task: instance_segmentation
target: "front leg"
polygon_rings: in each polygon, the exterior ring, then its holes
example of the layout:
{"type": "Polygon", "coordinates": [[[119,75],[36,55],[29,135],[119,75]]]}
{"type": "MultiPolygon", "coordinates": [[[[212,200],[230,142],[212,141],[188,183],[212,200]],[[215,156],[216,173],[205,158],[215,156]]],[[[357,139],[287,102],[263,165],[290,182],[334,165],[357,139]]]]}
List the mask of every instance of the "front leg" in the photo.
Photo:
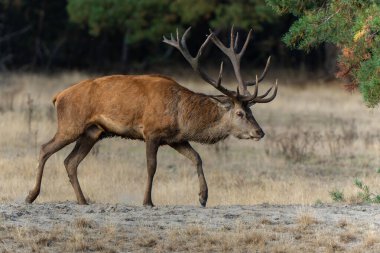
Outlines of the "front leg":
{"type": "Polygon", "coordinates": [[[156,171],[157,163],[157,153],[159,145],[160,144],[156,141],[148,140],[146,142],[146,148],[147,168],[148,175],[146,187],[143,204],[145,206],[154,206],[151,198],[153,179],[156,171]]]}
{"type": "Polygon", "coordinates": [[[208,196],[208,189],[205,177],[204,176],[202,165],[202,161],[199,155],[188,142],[184,142],[182,143],[170,144],[170,146],[183,155],[192,161],[196,167],[199,181],[200,192],[199,193],[199,198],[200,204],[204,207],[205,207],[207,202],[208,196]]]}

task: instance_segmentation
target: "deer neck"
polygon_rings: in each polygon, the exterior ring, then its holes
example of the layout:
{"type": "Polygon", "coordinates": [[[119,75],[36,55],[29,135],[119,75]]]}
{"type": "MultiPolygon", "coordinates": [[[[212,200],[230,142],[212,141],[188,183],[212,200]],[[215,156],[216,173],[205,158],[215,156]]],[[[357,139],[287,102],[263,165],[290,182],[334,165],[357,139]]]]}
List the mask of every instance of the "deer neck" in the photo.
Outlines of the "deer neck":
{"type": "Polygon", "coordinates": [[[180,123],[183,135],[190,141],[212,144],[224,139],[229,136],[231,129],[229,122],[227,119],[228,116],[225,110],[218,105],[217,102],[212,99],[208,96],[203,94],[194,93],[181,100],[180,111],[180,123]]]}

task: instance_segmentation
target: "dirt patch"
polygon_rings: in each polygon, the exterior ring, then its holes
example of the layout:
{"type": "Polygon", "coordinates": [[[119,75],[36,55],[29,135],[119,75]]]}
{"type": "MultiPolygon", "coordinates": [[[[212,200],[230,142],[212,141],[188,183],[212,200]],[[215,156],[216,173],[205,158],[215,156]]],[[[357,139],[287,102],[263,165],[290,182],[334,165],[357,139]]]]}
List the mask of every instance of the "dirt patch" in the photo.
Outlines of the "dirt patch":
{"type": "Polygon", "coordinates": [[[29,252],[34,250],[38,252],[75,251],[115,252],[152,250],[161,252],[174,251],[249,251],[272,252],[290,252],[304,250],[324,252],[344,251],[363,252],[380,252],[380,214],[379,207],[374,205],[321,205],[315,206],[283,205],[223,206],[204,208],[192,206],[162,206],[149,208],[119,204],[92,204],[88,206],[80,206],[71,202],[26,205],[21,203],[0,203],[0,249],[4,252],[29,252]]]}

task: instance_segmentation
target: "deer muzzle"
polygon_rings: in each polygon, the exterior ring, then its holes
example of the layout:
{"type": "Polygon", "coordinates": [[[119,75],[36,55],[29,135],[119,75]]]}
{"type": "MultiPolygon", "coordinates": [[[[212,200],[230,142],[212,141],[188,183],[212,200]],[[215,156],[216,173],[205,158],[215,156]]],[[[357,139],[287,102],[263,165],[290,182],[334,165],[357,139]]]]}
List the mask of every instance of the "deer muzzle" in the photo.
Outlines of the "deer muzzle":
{"type": "Polygon", "coordinates": [[[262,129],[257,129],[251,132],[250,133],[250,137],[255,140],[257,141],[264,137],[265,135],[265,134],[262,129]]]}

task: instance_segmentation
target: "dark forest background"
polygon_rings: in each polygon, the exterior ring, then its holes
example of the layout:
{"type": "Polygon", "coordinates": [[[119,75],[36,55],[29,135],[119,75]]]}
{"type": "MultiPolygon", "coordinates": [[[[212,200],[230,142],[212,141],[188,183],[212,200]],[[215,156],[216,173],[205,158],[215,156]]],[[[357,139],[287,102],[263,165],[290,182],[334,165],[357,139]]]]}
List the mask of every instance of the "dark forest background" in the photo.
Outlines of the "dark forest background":
{"type": "MultiPolygon", "coordinates": [[[[266,4],[264,0],[223,0],[219,1],[143,0],[53,0],[0,0],[0,71],[20,70],[25,71],[41,71],[80,70],[103,72],[141,72],[157,68],[168,68],[186,64],[179,53],[162,42],[162,35],[170,36],[178,28],[181,34],[188,26],[193,27],[188,42],[191,52],[195,53],[204,39],[210,27],[226,42],[231,24],[234,24],[241,37],[239,44],[243,44],[247,33],[250,28],[254,29],[253,43],[249,46],[244,59],[245,63],[249,62],[249,67],[264,66],[267,56],[272,55],[272,65],[279,68],[301,68],[312,72],[321,70],[327,73],[334,74],[335,50],[327,45],[306,53],[302,51],[288,49],[281,39],[295,19],[292,15],[278,16],[266,4]]],[[[213,58],[218,52],[214,46],[206,51],[204,58],[213,58]]]]}

